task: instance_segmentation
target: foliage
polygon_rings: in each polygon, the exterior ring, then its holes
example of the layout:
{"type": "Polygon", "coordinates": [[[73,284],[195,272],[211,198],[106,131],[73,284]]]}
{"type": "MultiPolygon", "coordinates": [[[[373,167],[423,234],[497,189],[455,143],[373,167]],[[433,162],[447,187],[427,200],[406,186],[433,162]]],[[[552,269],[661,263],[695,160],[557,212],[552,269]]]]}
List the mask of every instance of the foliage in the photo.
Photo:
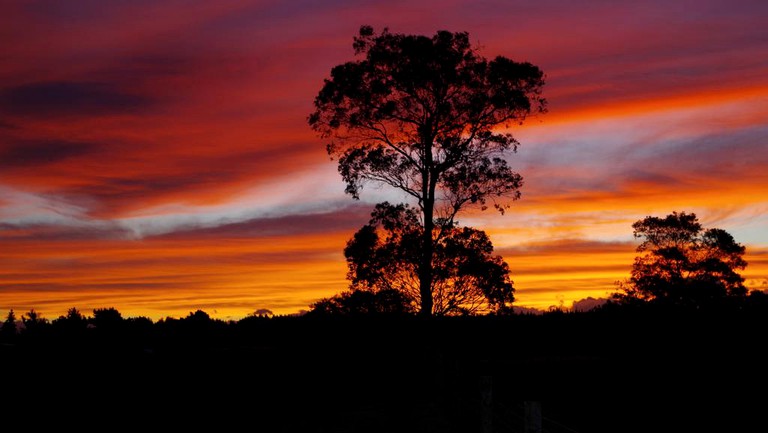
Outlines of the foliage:
{"type": "Polygon", "coordinates": [[[377,315],[400,315],[414,313],[414,307],[407,297],[399,291],[392,289],[376,290],[356,290],[346,291],[329,298],[322,299],[312,304],[309,314],[313,316],[345,316],[364,315],[368,316],[377,315]]]}
{"type": "Polygon", "coordinates": [[[124,320],[120,312],[114,308],[98,308],[93,310],[93,316],[90,322],[98,328],[112,328],[120,325],[124,320]]]}
{"type": "Polygon", "coordinates": [[[248,317],[270,317],[274,316],[274,314],[272,310],[264,308],[260,308],[251,313],[248,314],[248,317]]]}
{"type": "Polygon", "coordinates": [[[636,249],[641,255],[635,259],[630,279],[620,284],[618,293],[613,296],[615,300],[625,303],[645,301],[681,306],[700,307],[721,303],[727,298],[741,298],[747,294],[743,278],[737,271],[746,267],[747,263],[743,258],[745,247],[735,241],[729,233],[719,228],[704,229],[694,213],[674,212],[664,218],[650,216],[633,224],[634,236],[644,240],[636,249]]]}
{"type": "Polygon", "coordinates": [[[16,318],[14,311],[10,309],[7,315],[5,320],[2,324],[2,326],[0,329],[0,334],[4,337],[9,338],[15,335],[17,331],[16,318]]]}
{"type": "Polygon", "coordinates": [[[518,198],[523,178],[507,164],[507,152],[516,150],[518,143],[511,134],[498,129],[522,122],[529,115],[545,111],[546,101],[540,96],[545,77],[540,69],[529,63],[519,63],[502,56],[487,61],[472,47],[467,33],[440,31],[431,37],[390,33],[387,29],[377,36],[371,27],[362,26],[353,46],[360,59],[335,66],[314,101],[315,111],[309,115],[309,124],[320,136],[329,140],[327,150],[330,156],[338,159],[338,169],[346,185],[346,192],[357,199],[365,183],[384,184],[404,192],[417,203],[423,227],[420,252],[422,256],[417,257],[421,312],[426,315],[432,314],[433,245],[440,239],[433,237],[435,226],[438,234],[451,231],[455,215],[468,205],[478,205],[485,209],[490,203],[502,213],[511,200],[518,198]]]}
{"type": "Polygon", "coordinates": [[[38,332],[42,328],[48,325],[48,320],[44,318],[37,312],[33,309],[30,309],[30,311],[24,314],[21,319],[24,326],[25,333],[33,333],[38,332]]]}
{"type": "Polygon", "coordinates": [[[72,326],[85,326],[88,319],[75,307],[71,307],[64,316],[62,315],[52,321],[53,325],[65,323],[72,326]]]}
{"type": "MultiPolygon", "coordinates": [[[[505,313],[511,311],[511,304],[514,300],[514,288],[509,276],[509,268],[500,256],[493,256],[493,244],[484,232],[473,228],[443,225],[434,230],[433,277],[430,291],[434,301],[433,313],[437,315],[460,315],[484,312],[505,313]]],[[[417,212],[406,204],[394,205],[383,203],[376,206],[369,223],[361,228],[348,243],[344,251],[349,269],[348,277],[353,291],[370,291],[374,293],[393,291],[401,294],[414,309],[419,305],[420,291],[417,260],[420,255],[423,227],[419,224],[417,212]]]]}

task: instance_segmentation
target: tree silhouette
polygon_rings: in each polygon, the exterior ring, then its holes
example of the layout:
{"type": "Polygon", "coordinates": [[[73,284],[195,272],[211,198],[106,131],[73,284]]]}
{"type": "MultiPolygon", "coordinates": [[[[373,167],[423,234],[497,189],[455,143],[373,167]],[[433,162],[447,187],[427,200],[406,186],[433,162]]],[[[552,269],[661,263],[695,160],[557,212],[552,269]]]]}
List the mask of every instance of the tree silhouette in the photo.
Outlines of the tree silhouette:
{"type": "Polygon", "coordinates": [[[62,315],[52,321],[52,325],[57,328],[64,331],[64,332],[73,333],[81,332],[86,329],[89,320],[84,316],[81,313],[76,307],[73,307],[68,309],[66,315],[62,315]]]}
{"type": "MultiPolygon", "coordinates": [[[[449,226],[444,224],[433,230],[432,236],[434,240],[431,266],[433,274],[430,290],[433,301],[433,313],[437,315],[459,315],[486,312],[501,313],[511,311],[511,304],[514,300],[514,288],[509,276],[509,268],[500,256],[493,256],[493,246],[487,235],[482,231],[467,227],[449,226]]],[[[369,223],[361,228],[348,243],[344,251],[349,268],[348,277],[353,291],[387,292],[392,291],[399,293],[415,308],[419,304],[421,292],[418,271],[418,259],[421,255],[423,228],[418,219],[418,212],[407,205],[392,205],[388,203],[382,203],[376,206],[369,223]]]]}
{"type": "Polygon", "coordinates": [[[324,298],[310,305],[310,315],[341,315],[346,316],[363,315],[367,316],[376,315],[400,315],[409,314],[415,311],[411,302],[402,292],[392,289],[376,290],[354,290],[346,291],[329,298],[324,298]]]}
{"type": "Polygon", "coordinates": [[[185,317],[179,320],[178,321],[178,326],[181,331],[191,335],[195,334],[206,335],[212,332],[217,328],[225,324],[221,320],[211,318],[208,313],[200,309],[191,312],[185,317]]]}
{"type": "Polygon", "coordinates": [[[212,321],[212,320],[209,314],[202,310],[198,309],[193,312],[190,312],[186,317],[182,319],[191,323],[196,323],[207,324],[212,321]]]}
{"type": "Polygon", "coordinates": [[[93,317],[89,320],[97,329],[108,330],[113,330],[119,328],[122,324],[124,320],[121,314],[117,309],[111,307],[109,308],[97,308],[93,310],[93,317]]]}
{"type": "Polygon", "coordinates": [[[745,268],[747,264],[743,257],[746,248],[735,241],[729,233],[721,229],[704,229],[694,213],[674,212],[663,218],[649,216],[633,224],[634,236],[645,240],[636,248],[642,255],[635,259],[630,279],[620,284],[619,291],[612,297],[621,302],[652,301],[657,303],[681,306],[699,307],[716,304],[730,297],[744,297],[747,292],[743,284],[744,279],[736,270],[745,268]]]}
{"type": "Polygon", "coordinates": [[[44,318],[37,312],[33,309],[30,309],[30,311],[24,314],[21,319],[24,326],[24,333],[37,333],[43,328],[48,325],[48,320],[44,318]]]}
{"type": "Polygon", "coordinates": [[[377,35],[370,26],[362,26],[353,44],[355,52],[361,59],[336,66],[314,100],[315,110],[308,118],[310,126],[322,137],[330,140],[326,150],[332,158],[338,158],[338,169],[346,184],[346,192],[358,199],[364,184],[370,182],[387,185],[405,193],[417,203],[423,228],[418,266],[420,310],[425,316],[433,313],[432,287],[434,258],[435,228],[438,234],[449,232],[457,212],[469,205],[478,205],[485,210],[489,201],[502,213],[511,200],[518,199],[523,177],[512,170],[505,159],[508,151],[516,151],[518,143],[511,134],[495,129],[522,122],[529,114],[545,112],[545,101],[540,95],[544,80],[542,70],[529,63],[518,63],[500,55],[489,62],[470,45],[468,33],[440,31],[431,37],[390,33],[387,29],[377,35]]]}
{"type": "Polygon", "coordinates": [[[7,315],[5,320],[2,324],[2,328],[0,328],[0,335],[6,338],[11,338],[16,335],[17,329],[16,321],[16,317],[13,309],[10,309],[7,315]]]}

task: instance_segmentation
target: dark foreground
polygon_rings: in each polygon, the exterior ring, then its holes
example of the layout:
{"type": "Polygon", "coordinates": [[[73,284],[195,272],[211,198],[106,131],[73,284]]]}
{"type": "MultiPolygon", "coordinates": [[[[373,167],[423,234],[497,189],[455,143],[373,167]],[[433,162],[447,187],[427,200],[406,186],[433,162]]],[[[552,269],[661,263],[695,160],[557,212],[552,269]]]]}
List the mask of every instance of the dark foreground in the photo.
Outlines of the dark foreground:
{"type": "Polygon", "coordinates": [[[541,401],[544,432],[767,431],[765,397],[768,390],[768,356],[765,352],[768,317],[761,312],[706,314],[660,314],[656,312],[606,312],[501,318],[461,318],[423,321],[413,318],[252,318],[229,324],[215,321],[93,328],[22,335],[1,347],[3,419],[6,426],[83,425],[111,431],[204,429],[291,432],[524,432],[524,402],[541,401]]]}

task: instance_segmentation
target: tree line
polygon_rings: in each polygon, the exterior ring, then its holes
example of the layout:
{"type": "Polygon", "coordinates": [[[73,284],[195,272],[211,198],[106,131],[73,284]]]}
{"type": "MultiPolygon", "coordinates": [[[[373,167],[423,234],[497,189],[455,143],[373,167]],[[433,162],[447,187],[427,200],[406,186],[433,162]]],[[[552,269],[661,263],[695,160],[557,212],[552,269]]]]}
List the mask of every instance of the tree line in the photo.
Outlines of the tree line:
{"type": "MultiPolygon", "coordinates": [[[[716,228],[704,228],[694,213],[674,212],[664,217],[649,216],[632,224],[634,237],[643,240],[635,249],[639,254],[635,259],[628,279],[617,282],[615,291],[601,308],[653,306],[692,310],[716,310],[721,307],[761,307],[767,304],[768,294],[762,291],[748,291],[744,284],[745,279],[737,272],[748,266],[743,256],[747,250],[726,231],[716,228]]],[[[418,314],[418,305],[413,301],[419,292],[417,265],[419,228],[415,211],[405,205],[378,205],[372,215],[371,222],[356,233],[344,250],[348,265],[349,289],[331,297],[321,299],[311,304],[306,314],[311,317],[380,315],[405,316],[418,314]]],[[[436,300],[434,314],[442,316],[463,316],[483,314],[499,316],[514,315],[512,304],[514,290],[507,265],[500,257],[492,255],[493,247],[485,232],[467,227],[456,227],[435,245],[433,293],[436,300]]],[[[33,334],[49,327],[68,330],[95,328],[111,329],[121,325],[134,324],[139,327],[151,325],[152,321],[145,317],[124,318],[116,308],[96,308],[89,317],[73,306],[66,313],[50,321],[32,309],[18,317],[12,308],[6,315],[0,333],[8,338],[22,329],[33,334]]],[[[159,322],[204,323],[215,321],[201,309],[181,319],[167,317],[159,322]]],[[[270,310],[259,309],[243,320],[264,319],[274,316],[270,310]]]]}
{"type": "MultiPolygon", "coordinates": [[[[130,336],[146,338],[164,336],[170,340],[187,337],[195,341],[204,341],[206,334],[220,334],[239,329],[276,330],[283,326],[287,328],[322,323],[349,323],[355,320],[368,320],[388,326],[398,323],[408,326],[419,326],[419,317],[395,291],[347,291],[335,296],[318,301],[305,314],[277,315],[252,313],[240,319],[224,320],[212,317],[203,310],[196,310],[181,318],[167,317],[155,321],[145,316],[125,317],[115,308],[95,308],[89,316],[73,306],[66,313],[50,320],[32,309],[19,315],[11,308],[0,325],[0,342],[32,341],[55,342],[57,337],[89,337],[98,336],[111,337],[130,336]]],[[[694,304],[692,299],[681,298],[677,295],[651,300],[640,297],[629,297],[625,291],[617,291],[609,301],[588,310],[572,310],[554,307],[536,314],[530,312],[500,315],[442,316],[443,323],[464,323],[471,327],[483,320],[491,320],[494,324],[537,323],[543,327],[558,326],[561,317],[605,319],[607,323],[620,317],[655,317],[659,314],[686,317],[696,314],[703,318],[730,317],[735,314],[750,317],[756,315],[763,317],[768,313],[768,294],[762,291],[753,291],[736,296],[721,293],[717,299],[706,295],[703,303],[694,304]]],[[[689,291],[696,283],[689,281],[692,286],[681,286],[680,290],[689,291]]],[[[706,288],[711,289],[708,282],[706,288]]]]}

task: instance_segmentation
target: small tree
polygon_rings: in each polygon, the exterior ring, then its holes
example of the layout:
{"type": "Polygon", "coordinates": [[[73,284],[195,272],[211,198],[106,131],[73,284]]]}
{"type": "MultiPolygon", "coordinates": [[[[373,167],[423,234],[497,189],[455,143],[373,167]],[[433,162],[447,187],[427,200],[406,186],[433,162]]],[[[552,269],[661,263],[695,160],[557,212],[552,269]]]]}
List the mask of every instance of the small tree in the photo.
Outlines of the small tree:
{"type": "Polygon", "coordinates": [[[746,267],[747,263],[743,258],[745,247],[737,243],[729,233],[721,229],[704,229],[694,213],[674,212],[664,218],[650,216],[633,224],[634,236],[644,240],[636,249],[641,255],[635,259],[630,279],[620,284],[614,299],[623,302],[650,301],[662,304],[697,307],[715,304],[728,298],[743,297],[747,292],[743,284],[744,278],[736,271],[746,267]]]}
{"type": "Polygon", "coordinates": [[[59,329],[69,332],[74,333],[80,332],[86,329],[88,325],[88,319],[75,307],[68,309],[66,315],[62,315],[52,321],[52,325],[59,329]]]}
{"type": "Polygon", "coordinates": [[[24,333],[35,333],[48,324],[48,320],[44,318],[37,312],[33,309],[30,309],[30,311],[24,314],[21,319],[24,326],[24,333]]]}
{"type": "Polygon", "coordinates": [[[338,159],[338,169],[346,184],[346,192],[357,198],[366,182],[382,184],[398,189],[413,198],[419,209],[422,231],[420,255],[417,259],[421,314],[431,315],[433,311],[434,246],[440,240],[433,235],[444,233],[442,227],[452,227],[454,218],[461,209],[474,204],[486,208],[489,200],[501,212],[518,196],[523,178],[511,169],[506,160],[507,154],[516,150],[518,143],[510,134],[496,130],[522,121],[529,115],[545,111],[545,101],[540,95],[544,80],[542,70],[529,63],[518,63],[500,55],[489,62],[470,45],[468,33],[440,31],[431,37],[390,33],[387,29],[377,35],[370,26],[362,26],[352,46],[360,59],[335,66],[314,101],[316,110],[309,115],[309,124],[321,137],[329,139],[327,150],[330,156],[338,159]]]}
{"type": "Polygon", "coordinates": [[[17,329],[16,321],[16,317],[13,309],[10,309],[5,320],[2,324],[2,328],[0,328],[0,335],[7,338],[11,338],[16,335],[17,329]]]}
{"type": "Polygon", "coordinates": [[[119,327],[123,324],[124,320],[121,314],[117,309],[111,307],[109,308],[97,308],[93,310],[93,316],[90,320],[91,322],[96,328],[105,330],[110,329],[115,329],[119,327]]]}
{"type": "MultiPolygon", "coordinates": [[[[493,255],[493,244],[484,232],[473,228],[443,225],[432,233],[434,242],[431,266],[433,270],[430,292],[433,298],[433,313],[437,315],[459,315],[486,312],[503,313],[511,311],[511,305],[514,300],[514,288],[509,276],[509,268],[500,256],[493,255]]],[[[420,282],[418,272],[418,259],[421,255],[423,228],[419,223],[417,211],[406,205],[392,205],[383,202],[377,206],[368,225],[362,227],[348,243],[344,251],[349,269],[348,277],[353,291],[398,292],[415,310],[420,303],[420,282]]]]}

